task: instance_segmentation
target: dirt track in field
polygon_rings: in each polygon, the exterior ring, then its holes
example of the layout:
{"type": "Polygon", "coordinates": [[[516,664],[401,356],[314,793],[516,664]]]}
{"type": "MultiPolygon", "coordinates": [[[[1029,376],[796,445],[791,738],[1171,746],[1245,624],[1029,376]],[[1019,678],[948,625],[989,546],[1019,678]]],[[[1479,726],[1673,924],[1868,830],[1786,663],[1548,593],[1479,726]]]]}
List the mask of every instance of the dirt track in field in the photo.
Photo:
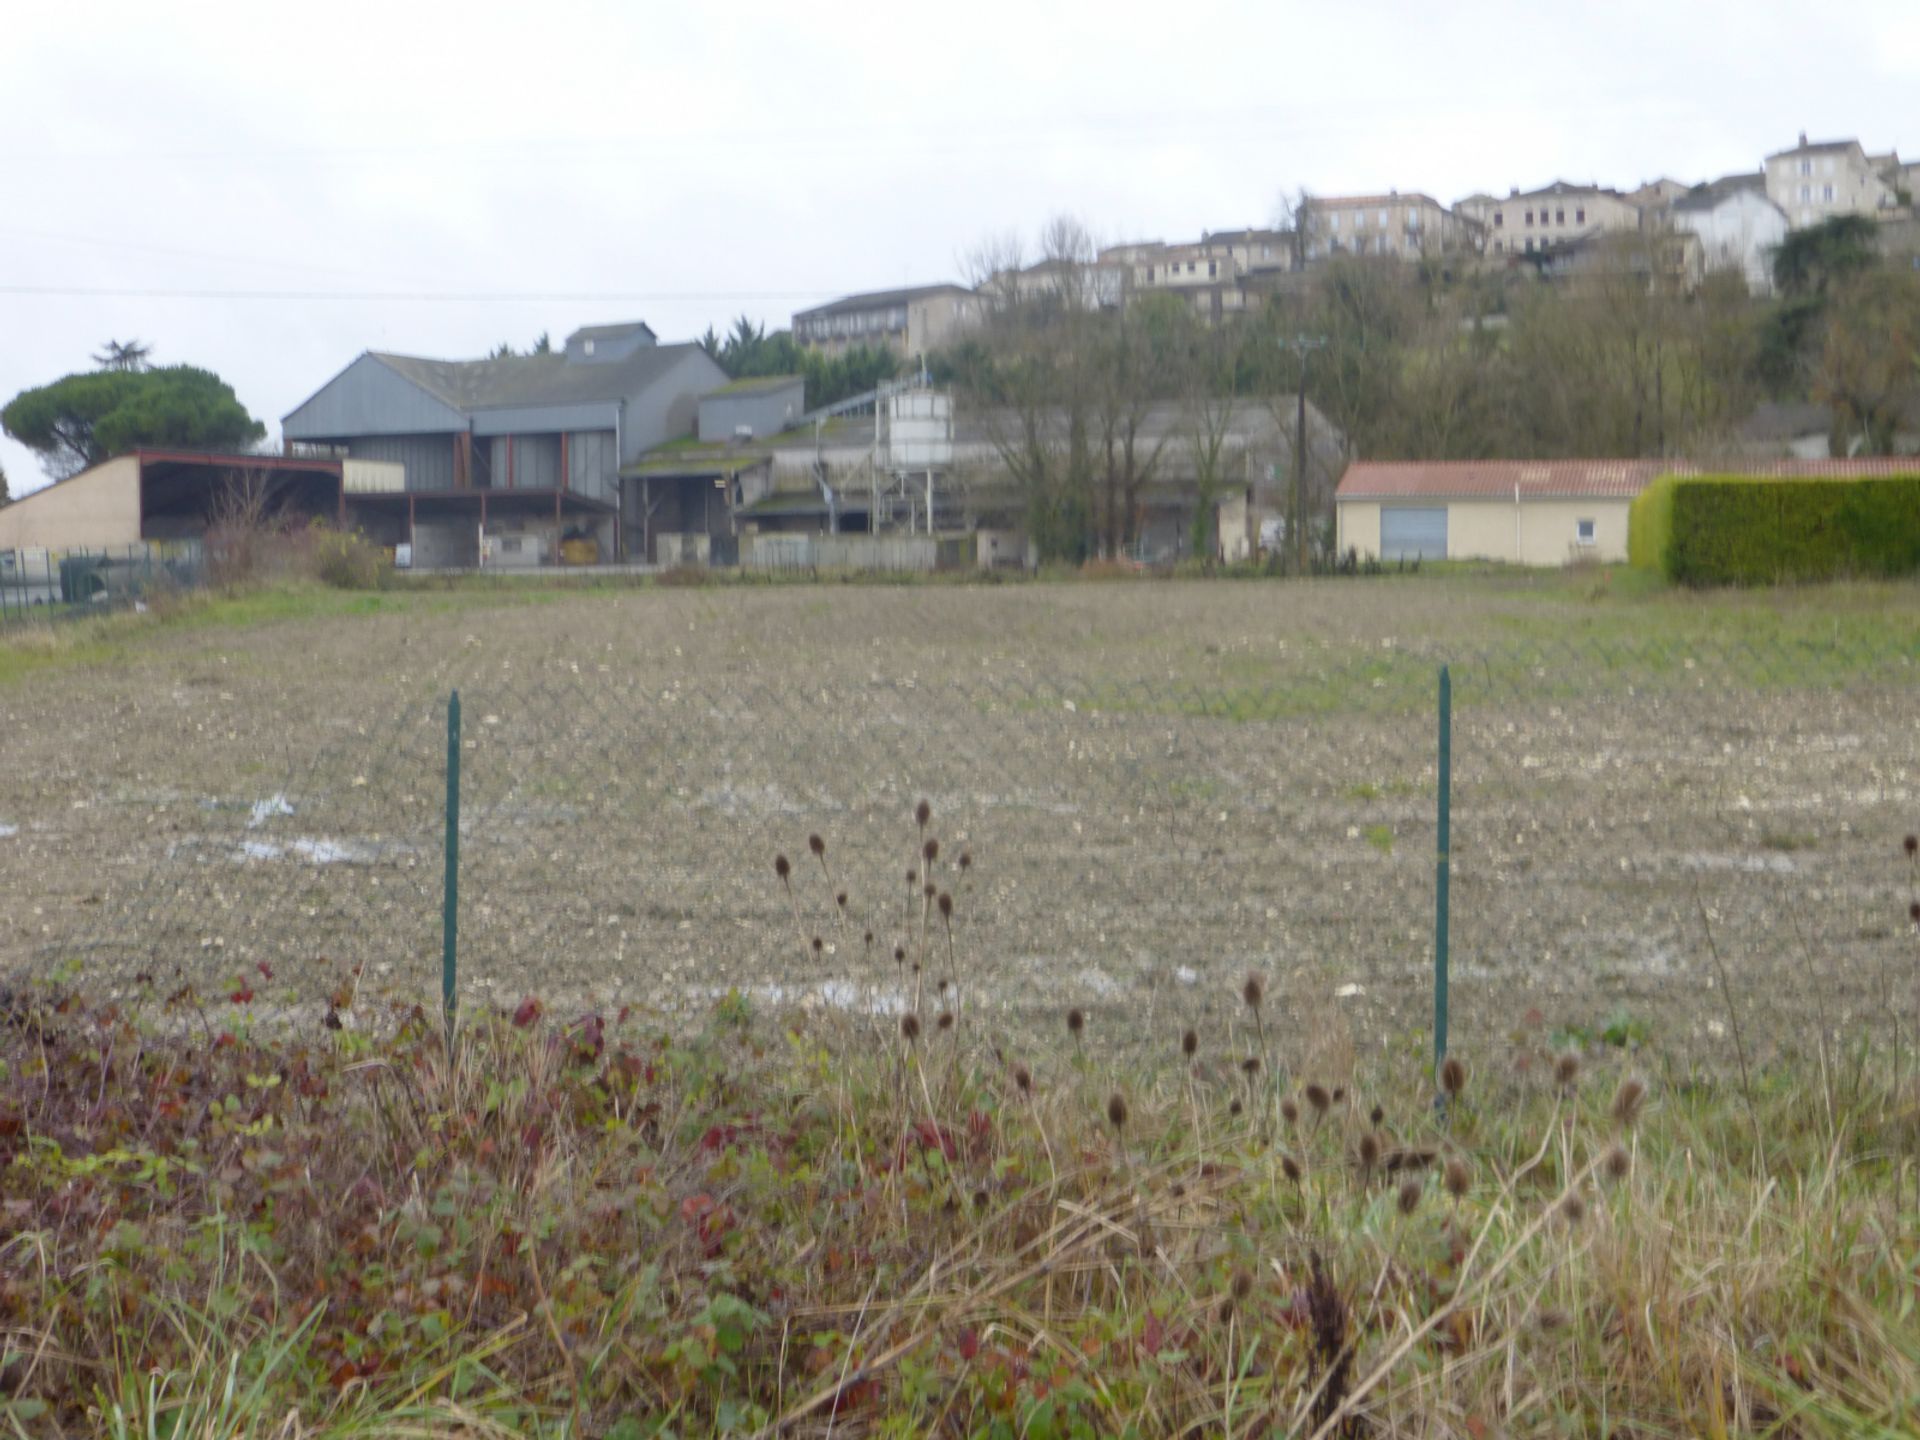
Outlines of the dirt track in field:
{"type": "Polygon", "coordinates": [[[1909,590],[1807,600],[1845,613],[1803,616],[1759,603],[1587,602],[1567,587],[1397,580],[1378,583],[711,588],[546,595],[529,604],[480,595],[383,596],[380,614],[154,631],[113,663],[46,672],[0,692],[0,971],[80,969],[127,995],[191,983],[219,1003],[304,1021],[362,965],[368,990],[438,993],[445,695],[458,686],[464,706],[462,986],[467,1002],[702,1008],[735,986],[762,1005],[859,1015],[899,1008],[919,985],[930,1016],[951,966],[960,1002],[1012,1045],[1084,1006],[1093,1042],[1158,1054],[1191,1022],[1223,1051],[1246,1021],[1235,992],[1250,968],[1268,976],[1280,1048],[1297,1064],[1337,1065],[1348,1048],[1399,1042],[1429,1019],[1435,846],[1433,681],[1439,658],[1456,662],[1452,1016],[1456,1043],[1487,1050],[1529,1033],[1623,1021],[1681,1059],[1730,1060],[1734,1016],[1754,1051],[1809,1044],[1819,1014],[1836,1028],[1911,1009],[1914,960],[1899,837],[1920,826],[1920,686],[1909,590]],[[935,807],[936,885],[954,896],[953,937],[908,880],[921,796],[935,807]],[[1731,1015],[1705,941],[1709,927],[1734,983],[1731,1015]],[[795,862],[792,903],[774,875],[776,851],[795,862]],[[826,839],[829,876],[807,850],[808,834],[826,839]]]}

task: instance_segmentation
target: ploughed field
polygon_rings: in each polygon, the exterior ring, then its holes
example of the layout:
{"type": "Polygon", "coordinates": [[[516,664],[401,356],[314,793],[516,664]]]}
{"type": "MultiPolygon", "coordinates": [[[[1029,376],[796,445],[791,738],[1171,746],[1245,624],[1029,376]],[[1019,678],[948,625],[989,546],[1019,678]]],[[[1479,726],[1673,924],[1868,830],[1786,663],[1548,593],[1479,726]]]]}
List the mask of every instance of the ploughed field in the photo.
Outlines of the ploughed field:
{"type": "Polygon", "coordinates": [[[1553,1029],[1643,1044],[1713,1065],[1809,1046],[1819,1023],[1852,1031],[1910,1010],[1915,951],[1901,838],[1920,824],[1920,594],[1891,586],[1716,597],[1610,595],[1603,581],[1443,578],[1301,584],[1198,582],[407,592],[298,606],[269,621],[209,615],[139,631],[103,659],[36,671],[0,689],[0,972],[89,975],[93,995],[195,998],[272,1021],[319,1024],[331,1000],[364,1024],[375,994],[439,994],[448,693],[462,696],[459,991],[464,1005],[703,1009],[735,989],[756,1005],[870,1013],[967,1007],[1013,1037],[1086,1012],[1088,1046],[1169,1057],[1183,1025],[1242,1026],[1241,977],[1264,972],[1276,1051],[1303,1066],[1410,1039],[1431,1021],[1434,920],[1437,668],[1453,666],[1452,1023],[1454,1042],[1483,1052],[1553,1029]]]}

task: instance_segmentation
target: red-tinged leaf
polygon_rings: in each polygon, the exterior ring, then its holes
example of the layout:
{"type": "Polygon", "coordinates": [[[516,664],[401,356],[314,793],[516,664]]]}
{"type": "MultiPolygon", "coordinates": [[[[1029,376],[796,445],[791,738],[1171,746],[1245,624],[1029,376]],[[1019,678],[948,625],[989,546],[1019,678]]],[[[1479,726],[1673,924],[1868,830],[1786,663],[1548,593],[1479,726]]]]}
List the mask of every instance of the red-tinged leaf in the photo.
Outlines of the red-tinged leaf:
{"type": "Polygon", "coordinates": [[[516,1028],[526,1028],[535,1022],[542,1014],[543,1008],[540,1001],[534,997],[526,997],[513,1014],[512,1023],[516,1028]]]}
{"type": "Polygon", "coordinates": [[[1163,1321],[1156,1313],[1149,1312],[1144,1324],[1141,1339],[1141,1347],[1149,1357],[1157,1357],[1164,1344],[1165,1338],[1165,1329],[1163,1321]]]}
{"type": "Polygon", "coordinates": [[[274,972],[270,964],[263,961],[256,964],[256,968],[260,974],[264,979],[271,980],[274,978],[274,972]]]}
{"type": "Polygon", "coordinates": [[[970,1362],[976,1358],[981,1347],[977,1332],[970,1327],[959,1333],[957,1349],[962,1359],[970,1362]]]}
{"type": "Polygon", "coordinates": [[[339,1389],[344,1387],[358,1377],[358,1367],[350,1361],[342,1363],[334,1369],[329,1378],[334,1388],[339,1389]]]}
{"type": "Polygon", "coordinates": [[[685,1197],[681,1203],[680,1210],[683,1220],[690,1225],[695,1224],[713,1211],[715,1204],[713,1197],[704,1193],[699,1193],[685,1197]]]}
{"type": "Polygon", "coordinates": [[[1465,1428],[1471,1440],[1485,1440],[1490,1432],[1487,1422],[1481,1417],[1477,1415],[1470,1415],[1465,1422],[1465,1428]]]}
{"type": "Polygon", "coordinates": [[[237,1005],[249,1004],[254,998],[254,992],[250,987],[242,986],[231,993],[229,997],[230,1002],[237,1005]]]}
{"type": "Polygon", "coordinates": [[[215,1039],[214,1046],[216,1050],[234,1047],[238,1044],[237,1037],[230,1032],[223,1032],[215,1039]]]}

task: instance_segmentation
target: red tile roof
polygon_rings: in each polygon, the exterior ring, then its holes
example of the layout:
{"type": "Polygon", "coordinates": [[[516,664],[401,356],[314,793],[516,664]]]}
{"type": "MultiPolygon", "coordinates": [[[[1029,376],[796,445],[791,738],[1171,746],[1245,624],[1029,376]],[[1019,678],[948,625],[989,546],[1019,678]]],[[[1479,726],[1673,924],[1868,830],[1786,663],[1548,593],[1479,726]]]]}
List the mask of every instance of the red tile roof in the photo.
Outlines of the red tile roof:
{"type": "Polygon", "coordinates": [[[1920,459],[1910,457],[1851,460],[1786,460],[1703,466],[1684,461],[1624,459],[1525,461],[1395,462],[1356,462],[1347,469],[1335,493],[1340,500],[1409,498],[1486,499],[1522,499],[1634,498],[1657,477],[1667,474],[1731,473],[1780,477],[1800,476],[1841,478],[1920,473],[1920,459]]]}

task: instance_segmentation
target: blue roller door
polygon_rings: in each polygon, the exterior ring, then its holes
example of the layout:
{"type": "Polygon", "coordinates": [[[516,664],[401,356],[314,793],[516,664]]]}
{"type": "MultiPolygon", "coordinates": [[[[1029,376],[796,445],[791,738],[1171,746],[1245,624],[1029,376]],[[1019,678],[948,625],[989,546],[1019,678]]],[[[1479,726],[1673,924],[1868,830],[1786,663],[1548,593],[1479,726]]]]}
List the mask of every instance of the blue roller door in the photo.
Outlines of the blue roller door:
{"type": "Polygon", "coordinates": [[[1447,557],[1447,510],[1443,507],[1383,507],[1381,511],[1381,556],[1387,560],[1416,559],[1441,560],[1447,557]]]}

